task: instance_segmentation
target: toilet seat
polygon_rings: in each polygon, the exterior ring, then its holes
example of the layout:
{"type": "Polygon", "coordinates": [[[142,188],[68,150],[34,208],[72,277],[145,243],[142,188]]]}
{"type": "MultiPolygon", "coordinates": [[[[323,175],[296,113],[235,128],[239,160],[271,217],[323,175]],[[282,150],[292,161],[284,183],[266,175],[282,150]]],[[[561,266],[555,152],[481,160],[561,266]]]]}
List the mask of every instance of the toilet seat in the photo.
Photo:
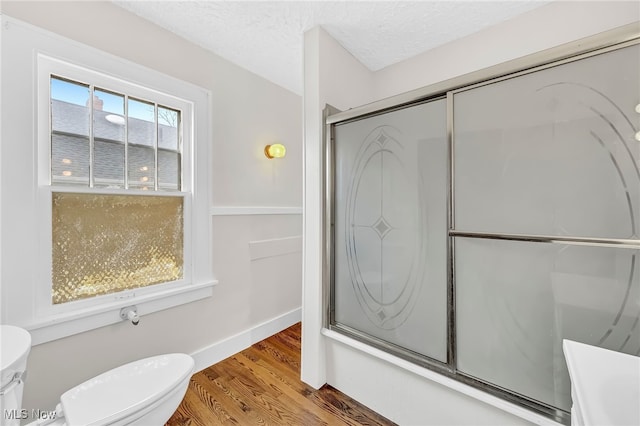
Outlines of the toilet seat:
{"type": "Polygon", "coordinates": [[[136,412],[141,411],[157,402],[170,393],[180,384],[189,378],[193,372],[194,362],[190,356],[183,354],[165,354],[136,361],[113,369],[91,379],[65,392],[61,397],[61,406],[67,424],[71,426],[80,425],[103,425],[112,424],[128,417],[135,417],[136,412]]]}

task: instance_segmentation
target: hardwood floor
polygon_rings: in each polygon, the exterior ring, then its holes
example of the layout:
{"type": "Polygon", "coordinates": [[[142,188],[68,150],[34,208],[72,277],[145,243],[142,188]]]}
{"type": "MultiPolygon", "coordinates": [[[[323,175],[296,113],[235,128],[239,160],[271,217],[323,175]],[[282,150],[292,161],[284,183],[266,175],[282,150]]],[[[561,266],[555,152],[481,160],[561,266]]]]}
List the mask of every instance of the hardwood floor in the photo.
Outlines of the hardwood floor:
{"type": "Polygon", "coordinates": [[[250,347],[194,375],[191,379],[187,393],[177,411],[167,422],[166,426],[191,425],[211,426],[216,425],[294,425],[298,426],[327,425],[376,425],[383,426],[395,424],[333,388],[326,385],[318,391],[300,381],[300,346],[301,324],[299,323],[250,347]]]}

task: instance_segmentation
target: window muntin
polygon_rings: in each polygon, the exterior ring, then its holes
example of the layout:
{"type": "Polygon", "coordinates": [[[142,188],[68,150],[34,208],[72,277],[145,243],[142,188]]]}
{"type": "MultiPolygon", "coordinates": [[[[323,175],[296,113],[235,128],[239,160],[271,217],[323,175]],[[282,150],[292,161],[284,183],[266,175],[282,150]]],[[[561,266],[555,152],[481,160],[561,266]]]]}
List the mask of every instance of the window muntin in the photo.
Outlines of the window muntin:
{"type": "Polygon", "coordinates": [[[182,112],[177,108],[173,108],[58,76],[52,75],[50,79],[51,95],[51,183],[55,185],[75,185],[123,189],[182,191],[182,137],[181,130],[182,112]]]}

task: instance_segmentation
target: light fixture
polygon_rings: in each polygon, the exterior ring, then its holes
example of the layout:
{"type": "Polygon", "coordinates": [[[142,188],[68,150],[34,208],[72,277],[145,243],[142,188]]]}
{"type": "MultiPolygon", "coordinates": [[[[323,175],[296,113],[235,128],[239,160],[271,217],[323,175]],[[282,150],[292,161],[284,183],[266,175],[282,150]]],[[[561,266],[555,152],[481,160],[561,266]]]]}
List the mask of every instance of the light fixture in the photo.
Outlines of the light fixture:
{"type": "Polygon", "coordinates": [[[285,146],[279,143],[275,143],[277,144],[266,145],[264,151],[266,157],[270,159],[275,158],[280,158],[284,157],[286,153],[286,149],[285,146]]]}

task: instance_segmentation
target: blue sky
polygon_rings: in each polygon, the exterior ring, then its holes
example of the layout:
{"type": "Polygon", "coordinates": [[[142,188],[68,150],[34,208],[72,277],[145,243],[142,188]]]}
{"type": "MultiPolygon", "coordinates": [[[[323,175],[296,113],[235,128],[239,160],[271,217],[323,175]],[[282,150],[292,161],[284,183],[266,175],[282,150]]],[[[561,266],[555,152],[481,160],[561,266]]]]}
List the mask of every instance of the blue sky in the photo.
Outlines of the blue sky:
{"type": "MultiPolygon", "coordinates": [[[[52,77],[51,80],[51,98],[62,101],[82,106],[86,106],[87,101],[89,97],[89,87],[79,84],[69,82],[52,77]]],[[[124,96],[116,95],[95,88],[94,94],[98,96],[103,102],[103,111],[119,115],[124,115],[124,96]]],[[[135,100],[129,98],[128,115],[131,117],[152,122],[154,121],[153,105],[135,100]]],[[[159,121],[161,124],[170,125],[160,114],[159,121]]]]}

